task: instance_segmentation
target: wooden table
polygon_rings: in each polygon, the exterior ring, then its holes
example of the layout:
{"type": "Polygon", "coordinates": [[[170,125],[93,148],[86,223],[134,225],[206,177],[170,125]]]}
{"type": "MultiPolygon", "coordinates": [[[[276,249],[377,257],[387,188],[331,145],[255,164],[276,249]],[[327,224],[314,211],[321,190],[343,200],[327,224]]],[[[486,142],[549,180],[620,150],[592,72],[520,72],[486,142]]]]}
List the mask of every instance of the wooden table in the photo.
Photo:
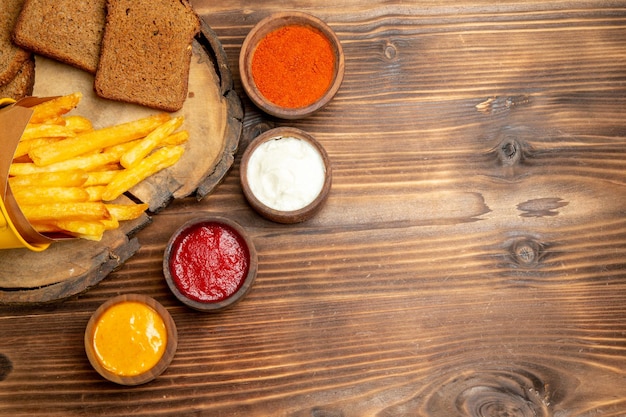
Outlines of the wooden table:
{"type": "Polygon", "coordinates": [[[196,9],[219,36],[229,58],[235,84],[245,107],[244,130],[234,167],[214,193],[198,203],[193,198],[174,202],[138,235],[142,249],[121,268],[87,292],[60,303],[28,307],[0,307],[0,416],[56,415],[61,416],[133,415],[379,417],[419,416],[582,417],[626,416],[626,3],[619,1],[494,2],[490,0],[420,1],[274,1],[195,0],[196,9]],[[248,30],[268,13],[288,8],[309,12],[325,20],[337,32],[346,53],[346,78],[335,100],[318,115],[295,122],[278,121],[258,112],[242,92],[237,65],[239,49],[248,30]],[[182,222],[202,213],[224,215],[242,224],[253,236],[259,255],[259,274],[251,294],[232,309],[213,315],[195,312],[181,305],[167,289],[160,266],[167,238],[182,222]],[[300,225],[280,225],[261,219],[246,203],[239,184],[239,159],[248,142],[262,130],[285,123],[309,131],[324,145],[332,160],[335,183],[326,206],[314,219],[300,225]],[[142,293],[156,298],[171,312],[179,331],[178,351],[170,367],[156,381],[129,389],[104,381],[89,365],[83,347],[83,333],[91,313],[108,298],[123,293],[142,293]]]}

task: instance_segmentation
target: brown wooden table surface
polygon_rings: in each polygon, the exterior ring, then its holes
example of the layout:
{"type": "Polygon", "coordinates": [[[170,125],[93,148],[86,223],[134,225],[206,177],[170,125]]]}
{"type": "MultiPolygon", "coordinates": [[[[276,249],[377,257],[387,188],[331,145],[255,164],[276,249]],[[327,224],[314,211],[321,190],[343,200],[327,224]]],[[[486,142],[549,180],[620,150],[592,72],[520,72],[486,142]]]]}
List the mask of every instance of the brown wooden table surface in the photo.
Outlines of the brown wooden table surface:
{"type": "Polygon", "coordinates": [[[245,111],[244,130],[234,167],[214,193],[199,202],[192,198],[170,204],[138,237],[143,248],[121,268],[92,289],[63,302],[34,307],[0,306],[0,416],[58,415],[63,416],[134,415],[381,417],[411,416],[588,417],[626,416],[626,4],[622,1],[373,1],[194,1],[194,6],[222,40],[245,111]],[[338,34],[346,55],[346,77],[337,97],[327,108],[310,118],[286,123],[257,112],[241,89],[237,62],[242,40],[255,23],[271,12],[286,9],[310,12],[325,20],[338,34]],[[259,254],[259,272],[253,291],[236,307],[216,315],[195,312],[181,305],[167,289],[160,266],[168,236],[184,221],[203,213],[224,215],[240,223],[251,232],[259,254]],[[280,225],[261,219],[246,203],[239,184],[239,160],[248,141],[267,127],[289,124],[311,132],[325,147],[333,163],[334,183],[328,203],[316,217],[300,225],[280,225]],[[179,329],[179,350],[167,371],[151,383],[128,389],[105,381],[89,365],[83,347],[83,333],[91,313],[108,298],[123,293],[142,293],[156,298],[170,311],[179,329]]]}

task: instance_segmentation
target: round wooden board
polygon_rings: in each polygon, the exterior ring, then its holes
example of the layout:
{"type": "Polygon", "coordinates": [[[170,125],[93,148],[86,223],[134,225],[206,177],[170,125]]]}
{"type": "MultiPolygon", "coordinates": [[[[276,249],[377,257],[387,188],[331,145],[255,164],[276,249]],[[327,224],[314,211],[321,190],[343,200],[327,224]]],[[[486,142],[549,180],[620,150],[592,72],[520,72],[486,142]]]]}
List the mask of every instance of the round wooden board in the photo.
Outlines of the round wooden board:
{"type": "MultiPolygon", "coordinates": [[[[233,86],[232,78],[224,50],[216,35],[206,23],[202,22],[202,30],[194,39],[189,81],[189,93],[183,109],[176,113],[185,115],[184,128],[191,132],[185,154],[176,165],[155,175],[132,189],[133,198],[149,203],[152,215],[167,206],[171,200],[195,195],[199,200],[209,194],[222,180],[232,166],[242,130],[243,108],[233,86]]],[[[95,242],[78,239],[56,242],[43,252],[33,252],[26,249],[0,250],[0,304],[25,304],[53,302],[83,292],[103,279],[139,250],[140,244],[133,234],[150,224],[151,218],[146,214],[135,221],[123,223],[119,229],[106,232],[101,242],[95,242]]],[[[87,116],[97,128],[132,120],[156,112],[152,109],[100,99],[93,92],[93,76],[77,69],[38,56],[35,88],[33,95],[43,97],[62,95],[77,91],[83,92],[83,100],[71,114],[87,116]]]]}

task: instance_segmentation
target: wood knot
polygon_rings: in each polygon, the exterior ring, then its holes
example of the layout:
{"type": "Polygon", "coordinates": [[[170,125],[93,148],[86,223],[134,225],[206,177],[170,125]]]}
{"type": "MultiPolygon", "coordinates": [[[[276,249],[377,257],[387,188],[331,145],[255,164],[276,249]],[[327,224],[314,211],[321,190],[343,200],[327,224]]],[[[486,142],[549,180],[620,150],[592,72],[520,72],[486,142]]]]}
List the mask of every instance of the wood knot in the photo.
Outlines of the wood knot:
{"type": "Polygon", "coordinates": [[[426,409],[432,410],[431,417],[450,417],[449,410],[457,410],[456,414],[471,417],[492,417],[496,416],[517,417],[548,417],[552,415],[550,410],[551,398],[546,388],[549,384],[542,375],[514,365],[509,365],[500,369],[483,369],[469,370],[446,381],[436,390],[436,394],[426,398],[426,409]]]}
{"type": "Polygon", "coordinates": [[[383,54],[386,59],[390,61],[392,61],[396,59],[397,53],[397,49],[395,45],[394,44],[390,42],[386,42],[383,48],[383,54]]]}
{"type": "Polygon", "coordinates": [[[525,126],[506,126],[489,133],[485,140],[493,143],[492,147],[485,153],[485,157],[493,161],[494,166],[498,168],[495,174],[506,178],[511,179],[528,174],[526,169],[532,167],[536,151],[531,144],[536,135],[532,130],[525,126]]]}
{"type": "Polygon", "coordinates": [[[518,164],[524,159],[524,151],[525,147],[519,140],[513,137],[506,137],[499,145],[497,149],[497,155],[500,162],[502,166],[510,166],[518,164]]]}
{"type": "Polygon", "coordinates": [[[537,265],[544,254],[544,245],[532,239],[524,238],[513,243],[510,250],[512,256],[514,260],[519,266],[530,267],[537,265]]]}

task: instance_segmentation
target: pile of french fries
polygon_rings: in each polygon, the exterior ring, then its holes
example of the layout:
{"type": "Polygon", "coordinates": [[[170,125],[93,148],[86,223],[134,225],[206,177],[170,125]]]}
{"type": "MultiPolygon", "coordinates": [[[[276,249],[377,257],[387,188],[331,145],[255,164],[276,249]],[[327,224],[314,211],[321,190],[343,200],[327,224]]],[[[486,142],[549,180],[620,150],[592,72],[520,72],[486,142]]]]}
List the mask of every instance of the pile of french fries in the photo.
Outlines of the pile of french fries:
{"type": "Polygon", "coordinates": [[[184,153],[184,144],[190,136],[186,130],[178,130],[184,121],[182,116],[174,117],[166,113],[160,113],[133,121],[95,130],[89,118],[67,114],[81,102],[82,94],[78,92],[56,98],[33,107],[33,114],[18,144],[9,172],[9,185],[22,212],[36,230],[41,233],[62,233],[75,237],[99,241],[105,231],[119,227],[119,222],[138,218],[148,208],[148,204],[138,203],[118,202],[118,197],[146,178],[176,163],[184,153]]]}

